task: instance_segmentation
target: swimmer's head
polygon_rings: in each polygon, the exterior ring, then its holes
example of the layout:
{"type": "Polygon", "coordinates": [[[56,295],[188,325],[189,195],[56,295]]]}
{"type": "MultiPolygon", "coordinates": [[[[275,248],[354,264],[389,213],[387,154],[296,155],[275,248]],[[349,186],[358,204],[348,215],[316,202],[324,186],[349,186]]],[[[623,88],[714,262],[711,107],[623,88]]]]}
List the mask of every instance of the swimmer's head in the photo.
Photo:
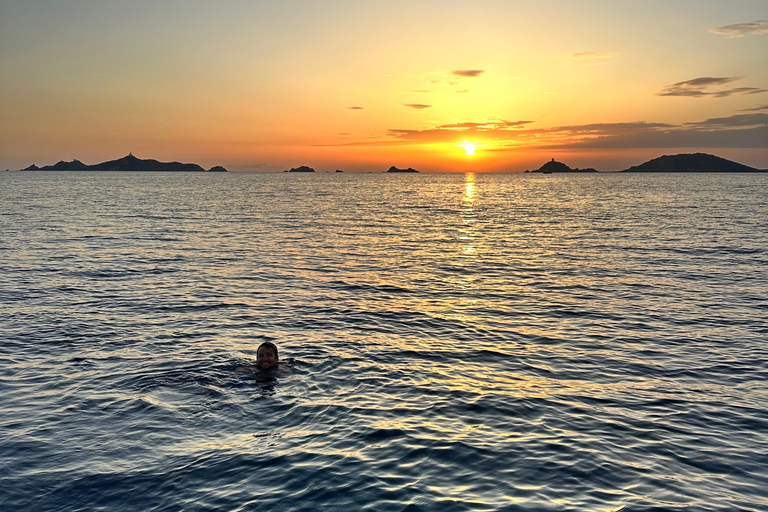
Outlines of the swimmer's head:
{"type": "Polygon", "coordinates": [[[271,342],[264,342],[258,347],[257,354],[257,366],[262,369],[270,369],[277,365],[279,360],[278,354],[278,350],[275,344],[271,342]]]}

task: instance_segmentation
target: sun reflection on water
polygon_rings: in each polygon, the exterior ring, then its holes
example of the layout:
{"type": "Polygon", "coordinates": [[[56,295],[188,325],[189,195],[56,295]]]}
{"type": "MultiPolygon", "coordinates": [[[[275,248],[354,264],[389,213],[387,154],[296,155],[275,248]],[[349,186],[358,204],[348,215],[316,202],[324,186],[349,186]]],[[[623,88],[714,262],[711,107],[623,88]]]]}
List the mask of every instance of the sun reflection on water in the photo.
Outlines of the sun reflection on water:
{"type": "Polygon", "coordinates": [[[465,176],[464,190],[462,198],[462,205],[461,212],[463,227],[459,229],[460,234],[458,238],[462,241],[461,252],[462,256],[474,258],[476,255],[476,248],[474,243],[474,239],[477,235],[475,226],[476,220],[475,204],[477,193],[477,188],[475,178],[475,173],[469,171],[465,176]]]}

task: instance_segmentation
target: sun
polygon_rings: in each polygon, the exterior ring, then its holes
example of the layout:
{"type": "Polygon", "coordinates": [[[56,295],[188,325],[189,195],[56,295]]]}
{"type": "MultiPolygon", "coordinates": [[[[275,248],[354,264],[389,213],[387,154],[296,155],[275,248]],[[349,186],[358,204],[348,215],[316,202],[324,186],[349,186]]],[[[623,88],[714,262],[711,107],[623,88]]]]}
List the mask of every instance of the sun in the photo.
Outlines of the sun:
{"type": "Polygon", "coordinates": [[[456,146],[464,148],[465,154],[468,155],[474,155],[477,145],[473,143],[466,141],[464,141],[456,146]]]}

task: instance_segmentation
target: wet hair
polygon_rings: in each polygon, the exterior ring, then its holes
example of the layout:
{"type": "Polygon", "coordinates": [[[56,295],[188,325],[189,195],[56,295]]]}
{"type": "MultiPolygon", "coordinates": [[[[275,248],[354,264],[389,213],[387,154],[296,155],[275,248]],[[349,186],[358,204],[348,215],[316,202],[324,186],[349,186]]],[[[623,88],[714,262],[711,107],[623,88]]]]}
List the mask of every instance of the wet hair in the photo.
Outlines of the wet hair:
{"type": "Polygon", "coordinates": [[[258,347],[257,351],[263,347],[266,347],[272,350],[276,358],[279,357],[278,354],[278,350],[275,344],[271,342],[267,341],[268,342],[264,342],[258,347]]]}

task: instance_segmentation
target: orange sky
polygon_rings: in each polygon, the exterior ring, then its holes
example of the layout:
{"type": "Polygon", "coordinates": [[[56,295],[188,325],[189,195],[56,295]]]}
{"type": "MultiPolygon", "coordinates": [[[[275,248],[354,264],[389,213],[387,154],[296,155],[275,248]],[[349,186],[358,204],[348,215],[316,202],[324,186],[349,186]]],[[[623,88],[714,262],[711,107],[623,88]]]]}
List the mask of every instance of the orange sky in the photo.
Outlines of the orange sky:
{"type": "Polygon", "coordinates": [[[663,154],[702,151],[768,169],[768,24],[764,1],[621,2],[588,0],[531,1],[395,1],[380,3],[344,1],[226,2],[178,1],[151,2],[41,1],[4,1],[0,29],[0,56],[4,79],[0,83],[0,169],[14,169],[76,158],[90,164],[121,157],[131,152],[137,157],[225,166],[231,170],[276,171],[305,164],[323,170],[380,171],[393,165],[429,171],[520,171],[537,168],[552,157],[573,166],[617,171],[663,154]]]}

